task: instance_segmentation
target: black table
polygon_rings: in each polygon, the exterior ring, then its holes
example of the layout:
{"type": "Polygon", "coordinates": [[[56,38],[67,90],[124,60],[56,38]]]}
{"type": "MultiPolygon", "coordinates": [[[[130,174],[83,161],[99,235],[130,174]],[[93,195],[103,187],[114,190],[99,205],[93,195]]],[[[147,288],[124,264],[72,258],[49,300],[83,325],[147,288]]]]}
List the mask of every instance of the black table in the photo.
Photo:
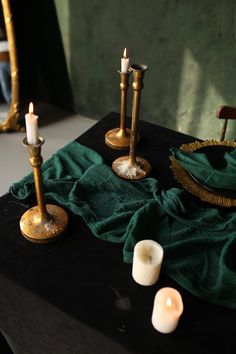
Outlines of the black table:
{"type": "MultiPolygon", "coordinates": [[[[160,354],[168,353],[193,354],[217,352],[234,353],[236,345],[235,311],[208,303],[195,297],[183,289],[167,276],[162,275],[158,283],[151,287],[143,287],[135,283],[131,275],[131,265],[122,262],[122,246],[99,240],[93,236],[81,218],[69,212],[70,222],[68,233],[62,238],[50,244],[40,245],[29,242],[21,236],[19,228],[20,217],[35,201],[18,202],[11,195],[7,194],[0,199],[0,330],[4,335],[15,354],[121,354],[125,353],[160,354]],[[154,297],[157,290],[164,286],[173,286],[181,292],[185,309],[177,330],[170,334],[161,334],[154,329],[151,323],[151,316],[154,297]]],[[[169,167],[169,148],[194,141],[195,138],[144,122],[139,121],[139,130],[141,139],[137,149],[137,154],[146,158],[153,166],[152,175],[160,181],[166,189],[177,185],[169,167]]],[[[119,125],[119,116],[112,112],[76,140],[81,143],[95,150],[103,156],[107,164],[111,165],[115,158],[127,154],[123,151],[113,150],[104,144],[104,135],[108,130],[119,125]]]]}

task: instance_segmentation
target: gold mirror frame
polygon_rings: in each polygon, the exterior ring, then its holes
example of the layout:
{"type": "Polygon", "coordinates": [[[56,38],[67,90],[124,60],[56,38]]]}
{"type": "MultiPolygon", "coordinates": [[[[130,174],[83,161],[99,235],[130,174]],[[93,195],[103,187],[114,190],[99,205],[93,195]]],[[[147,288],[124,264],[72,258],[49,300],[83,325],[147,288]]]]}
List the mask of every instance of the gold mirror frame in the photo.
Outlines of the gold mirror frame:
{"type": "Polygon", "coordinates": [[[9,47],[9,52],[11,72],[11,91],[12,95],[11,99],[11,103],[9,107],[8,112],[6,117],[0,125],[0,132],[5,132],[13,130],[18,131],[22,129],[18,122],[19,121],[20,113],[19,108],[20,104],[19,100],[19,72],[17,54],[15,36],[14,28],[12,11],[11,9],[10,0],[1,0],[7,36],[9,47]]]}

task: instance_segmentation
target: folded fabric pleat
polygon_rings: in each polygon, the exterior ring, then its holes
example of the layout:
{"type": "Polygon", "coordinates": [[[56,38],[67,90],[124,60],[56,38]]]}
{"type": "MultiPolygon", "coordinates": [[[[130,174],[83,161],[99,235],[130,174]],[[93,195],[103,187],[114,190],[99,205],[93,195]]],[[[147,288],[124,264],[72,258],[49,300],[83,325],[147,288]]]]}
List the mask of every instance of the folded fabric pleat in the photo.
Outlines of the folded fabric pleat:
{"type": "MultiPolygon", "coordinates": [[[[155,178],[149,178],[139,181],[125,181],[116,176],[97,153],[74,141],[60,150],[42,165],[45,196],[64,206],[84,219],[94,236],[110,242],[123,244],[123,257],[125,262],[132,262],[134,245],[139,241],[146,238],[155,240],[163,246],[165,251],[163,270],[178,283],[193,294],[205,300],[236,309],[236,264],[235,260],[236,240],[236,212],[214,208],[201,208],[189,201],[184,190],[174,188],[164,191],[155,178]]],[[[17,198],[23,199],[34,193],[32,174],[11,186],[10,191],[17,198]]]]}

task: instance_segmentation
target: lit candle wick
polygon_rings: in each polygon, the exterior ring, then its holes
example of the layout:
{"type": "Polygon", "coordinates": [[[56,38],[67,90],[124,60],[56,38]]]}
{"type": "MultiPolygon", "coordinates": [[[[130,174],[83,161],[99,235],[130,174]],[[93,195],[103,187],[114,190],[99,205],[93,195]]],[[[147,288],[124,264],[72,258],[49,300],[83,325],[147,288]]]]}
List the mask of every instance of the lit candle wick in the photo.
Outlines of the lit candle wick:
{"type": "Polygon", "coordinates": [[[170,308],[172,305],[172,300],[169,296],[166,301],[166,306],[170,308]]]}
{"type": "Polygon", "coordinates": [[[127,58],[126,48],[124,50],[123,57],[124,59],[128,59],[127,58]]]}

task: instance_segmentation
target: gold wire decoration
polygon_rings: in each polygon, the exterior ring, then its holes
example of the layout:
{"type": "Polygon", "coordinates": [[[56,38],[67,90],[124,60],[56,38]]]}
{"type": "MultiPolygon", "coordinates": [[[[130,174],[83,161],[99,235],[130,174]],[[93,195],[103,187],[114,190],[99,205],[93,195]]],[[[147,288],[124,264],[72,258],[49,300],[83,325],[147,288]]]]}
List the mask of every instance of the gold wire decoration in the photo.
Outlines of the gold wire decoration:
{"type": "Polygon", "coordinates": [[[57,239],[63,234],[67,228],[68,222],[68,215],[61,207],[51,204],[46,204],[44,199],[42,178],[41,171],[42,158],[41,153],[41,147],[44,142],[44,138],[40,137],[37,145],[29,145],[26,137],[23,141],[23,145],[28,148],[29,156],[29,160],[33,170],[36,194],[38,205],[31,208],[23,214],[20,220],[20,229],[23,236],[30,241],[37,243],[47,243],[57,239]]]}
{"type": "Polygon", "coordinates": [[[143,87],[143,79],[145,71],[148,70],[148,66],[144,64],[134,64],[130,66],[133,73],[134,82],[133,80],[133,88],[134,94],[133,94],[132,117],[132,122],[130,138],[129,156],[123,156],[115,160],[112,165],[112,168],[117,175],[122,178],[129,180],[137,180],[142,179],[148,176],[151,170],[151,166],[149,162],[145,159],[141,157],[137,156],[135,151],[138,138],[138,127],[137,127],[139,115],[139,109],[140,103],[141,91],[143,87]]]}
{"type": "Polygon", "coordinates": [[[20,112],[19,105],[20,107],[19,82],[19,73],[17,53],[15,37],[14,29],[13,18],[12,12],[9,0],[1,0],[2,5],[5,24],[6,28],[7,38],[9,46],[9,52],[11,72],[11,102],[6,118],[0,124],[0,132],[6,132],[10,130],[17,131],[24,130],[18,122],[20,116],[20,112]]]}
{"type": "MultiPolygon", "coordinates": [[[[169,156],[171,163],[171,168],[173,172],[174,178],[188,191],[195,196],[199,197],[202,201],[221,206],[226,207],[236,207],[236,198],[227,197],[222,195],[217,194],[215,191],[211,191],[196,181],[192,177],[181,165],[174,156],[169,156]]],[[[193,152],[204,147],[213,146],[221,146],[236,147],[236,142],[230,141],[205,140],[201,142],[197,141],[187,144],[180,145],[180,149],[187,152],[193,152]]]]}

